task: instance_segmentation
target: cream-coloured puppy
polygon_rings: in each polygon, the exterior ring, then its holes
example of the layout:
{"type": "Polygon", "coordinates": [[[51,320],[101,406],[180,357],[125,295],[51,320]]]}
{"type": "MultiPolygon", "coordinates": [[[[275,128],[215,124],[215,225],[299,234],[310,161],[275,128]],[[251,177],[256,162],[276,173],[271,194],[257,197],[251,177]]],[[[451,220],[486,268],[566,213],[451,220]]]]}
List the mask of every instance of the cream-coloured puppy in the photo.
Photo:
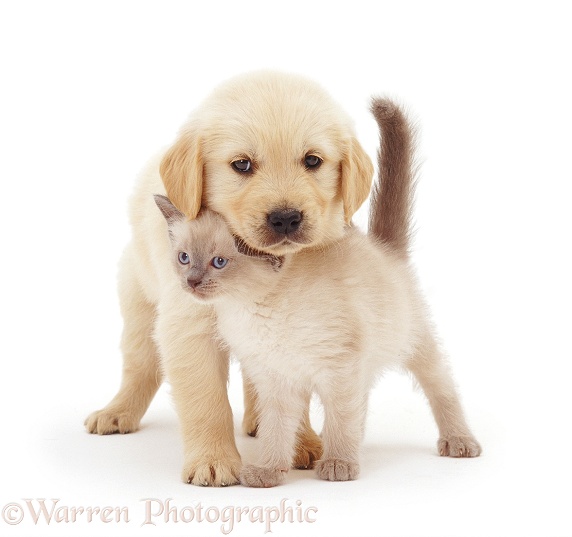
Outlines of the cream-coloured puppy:
{"type": "Polygon", "coordinates": [[[182,285],[199,303],[213,303],[222,344],[228,345],[257,391],[260,405],[260,436],[262,451],[259,465],[246,465],[241,472],[241,482],[247,486],[270,487],[282,482],[293,461],[296,437],[309,394],[316,391],[326,411],[322,433],[324,453],[316,465],[318,477],[338,482],[358,478],[360,440],[364,433],[369,391],[379,376],[388,368],[397,367],[411,371],[424,391],[432,407],[440,435],[438,446],[440,454],[455,457],[476,457],[482,450],[468,427],[445,359],[440,351],[408,255],[409,224],[413,186],[411,132],[403,112],[389,100],[375,100],[373,109],[382,133],[383,147],[380,156],[380,177],[373,198],[368,236],[351,227],[336,243],[278,257],[251,251],[241,252],[242,243],[235,239],[220,216],[206,209],[193,221],[187,221],[165,196],[154,197],[168,223],[172,249],[171,260],[182,285]]]}
{"type": "MultiPolygon", "coordinates": [[[[350,120],[321,88],[303,78],[268,72],[261,72],[232,79],[214,92],[193,114],[170,149],[151,162],[141,176],[132,199],[130,212],[133,237],[121,261],[119,291],[124,327],[121,345],[124,359],[122,385],[115,398],[103,409],[90,414],[85,423],[91,433],[107,434],[135,431],[164,377],[170,382],[184,441],[183,481],[195,484],[220,486],[237,483],[241,465],[234,438],[232,415],[227,396],[228,354],[215,344],[213,307],[196,303],[181,287],[170,263],[167,224],[155,205],[152,194],[166,194],[188,219],[194,219],[203,205],[223,215],[235,233],[248,247],[278,255],[327,244],[341,237],[352,216],[369,194],[374,166],[356,139],[350,120]]],[[[321,441],[309,426],[307,403],[302,427],[298,433],[294,466],[309,467],[321,456],[321,441]]],[[[255,435],[257,426],[254,390],[245,380],[245,431],[255,435]]]]}

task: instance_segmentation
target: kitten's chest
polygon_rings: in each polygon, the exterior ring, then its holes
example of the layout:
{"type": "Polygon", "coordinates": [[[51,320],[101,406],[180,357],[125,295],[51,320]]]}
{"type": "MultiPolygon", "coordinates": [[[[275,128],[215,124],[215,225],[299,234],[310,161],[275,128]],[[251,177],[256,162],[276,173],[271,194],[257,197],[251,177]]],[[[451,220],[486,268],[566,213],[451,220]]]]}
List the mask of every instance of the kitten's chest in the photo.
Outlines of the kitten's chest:
{"type": "Polygon", "coordinates": [[[233,307],[217,308],[217,319],[219,334],[229,346],[232,352],[241,362],[244,366],[261,368],[289,376],[298,375],[305,364],[307,369],[308,356],[301,356],[300,349],[306,346],[304,333],[296,319],[287,316],[279,309],[270,307],[263,303],[253,303],[246,305],[233,304],[233,307]]]}
{"type": "Polygon", "coordinates": [[[235,353],[242,356],[267,352],[282,347],[281,343],[291,330],[284,321],[280,324],[278,312],[262,303],[253,303],[245,305],[234,304],[230,306],[217,309],[218,327],[220,334],[231,347],[235,353]]]}

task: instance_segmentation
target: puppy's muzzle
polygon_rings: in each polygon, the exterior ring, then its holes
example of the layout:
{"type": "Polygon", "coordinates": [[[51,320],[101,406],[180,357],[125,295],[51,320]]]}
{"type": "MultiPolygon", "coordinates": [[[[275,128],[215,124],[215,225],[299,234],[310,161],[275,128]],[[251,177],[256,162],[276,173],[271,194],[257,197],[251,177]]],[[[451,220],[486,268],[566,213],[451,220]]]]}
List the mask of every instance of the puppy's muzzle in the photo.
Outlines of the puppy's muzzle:
{"type": "Polygon", "coordinates": [[[289,209],[284,210],[274,211],[268,214],[268,218],[267,219],[269,228],[276,233],[282,235],[294,234],[299,228],[302,222],[303,216],[300,211],[289,209]]]}

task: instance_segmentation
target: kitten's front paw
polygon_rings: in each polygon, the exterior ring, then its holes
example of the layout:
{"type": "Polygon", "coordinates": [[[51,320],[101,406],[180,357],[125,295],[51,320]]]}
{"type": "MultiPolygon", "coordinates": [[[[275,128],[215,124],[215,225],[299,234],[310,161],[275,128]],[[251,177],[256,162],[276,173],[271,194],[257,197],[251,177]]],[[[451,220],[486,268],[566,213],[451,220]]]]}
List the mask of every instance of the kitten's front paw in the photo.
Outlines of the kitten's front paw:
{"type": "Polygon", "coordinates": [[[117,433],[124,434],[136,431],[139,426],[140,419],[127,409],[115,408],[106,408],[94,412],[88,416],[84,423],[87,430],[93,434],[105,435],[117,433]]]}
{"type": "Polygon", "coordinates": [[[478,457],[481,453],[481,447],[474,437],[470,436],[450,436],[440,438],[438,442],[438,450],[440,456],[446,456],[458,458],[459,457],[464,457],[468,458],[473,457],[478,457]]]}
{"type": "Polygon", "coordinates": [[[217,459],[209,457],[202,457],[200,458],[192,458],[186,462],[183,470],[182,477],[183,481],[190,484],[201,486],[206,486],[223,487],[238,484],[241,465],[241,458],[231,457],[224,459],[217,459]]]}
{"type": "Polygon", "coordinates": [[[284,480],[287,470],[283,469],[262,467],[251,465],[245,465],[240,474],[240,480],[241,484],[251,487],[264,488],[273,487],[282,483],[284,480]]]}
{"type": "Polygon", "coordinates": [[[332,481],[348,481],[357,479],[359,472],[359,464],[357,463],[339,459],[332,458],[328,459],[320,460],[316,462],[316,473],[320,479],[332,481]]]}

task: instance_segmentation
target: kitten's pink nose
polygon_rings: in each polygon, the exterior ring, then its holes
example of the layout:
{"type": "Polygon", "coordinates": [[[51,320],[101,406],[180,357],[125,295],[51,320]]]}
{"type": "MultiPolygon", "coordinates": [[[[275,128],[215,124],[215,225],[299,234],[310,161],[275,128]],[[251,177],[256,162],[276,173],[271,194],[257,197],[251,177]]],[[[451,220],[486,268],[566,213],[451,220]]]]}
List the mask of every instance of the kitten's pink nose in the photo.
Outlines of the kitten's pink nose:
{"type": "Polygon", "coordinates": [[[202,283],[202,277],[189,277],[188,276],[187,281],[188,286],[194,289],[202,283]]]}

